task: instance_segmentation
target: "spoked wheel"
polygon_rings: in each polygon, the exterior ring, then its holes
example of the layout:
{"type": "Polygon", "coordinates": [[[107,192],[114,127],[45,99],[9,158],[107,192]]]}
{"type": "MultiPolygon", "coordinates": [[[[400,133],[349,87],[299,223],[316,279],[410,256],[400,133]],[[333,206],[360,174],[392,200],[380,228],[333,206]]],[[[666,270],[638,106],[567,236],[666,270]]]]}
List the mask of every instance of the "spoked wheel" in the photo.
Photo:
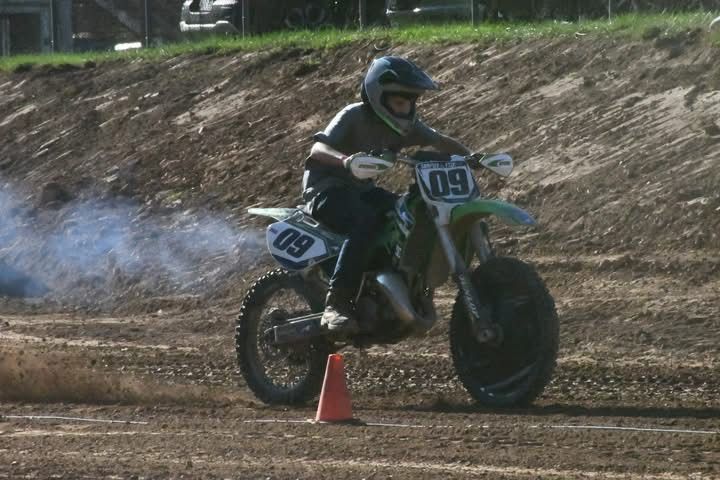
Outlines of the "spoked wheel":
{"type": "Polygon", "coordinates": [[[474,399],[481,404],[492,407],[508,407],[529,405],[541,393],[551,378],[555,366],[559,340],[559,330],[558,319],[553,300],[541,279],[532,267],[516,259],[504,257],[496,257],[478,267],[472,274],[472,279],[481,303],[490,309],[493,321],[499,326],[502,333],[499,342],[490,344],[478,342],[473,334],[471,322],[462,300],[458,298],[455,303],[450,324],[450,341],[454,366],[461,382],[474,399]]]}
{"type": "Polygon", "coordinates": [[[282,270],[275,270],[261,277],[249,290],[243,302],[236,328],[236,353],[241,372],[251,390],[262,401],[271,404],[301,404],[315,397],[320,390],[328,355],[331,351],[331,345],[322,339],[290,346],[275,346],[272,328],[289,320],[322,310],[323,304],[311,294],[300,275],[282,270]]]}

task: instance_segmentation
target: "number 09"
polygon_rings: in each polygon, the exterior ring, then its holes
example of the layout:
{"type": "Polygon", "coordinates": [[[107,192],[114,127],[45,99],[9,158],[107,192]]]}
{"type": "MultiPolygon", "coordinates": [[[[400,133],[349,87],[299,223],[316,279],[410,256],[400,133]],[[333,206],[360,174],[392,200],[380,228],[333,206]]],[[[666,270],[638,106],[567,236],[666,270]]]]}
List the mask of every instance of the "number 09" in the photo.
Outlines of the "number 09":
{"type": "Polygon", "coordinates": [[[464,196],[469,194],[469,185],[467,179],[467,174],[466,169],[458,168],[450,170],[435,170],[430,172],[428,178],[432,195],[437,198],[446,197],[450,195],[457,196],[464,196]]]}
{"type": "Polygon", "coordinates": [[[315,244],[315,239],[307,235],[303,234],[299,231],[294,229],[286,229],[277,236],[273,243],[274,247],[281,251],[285,251],[289,255],[294,258],[300,258],[315,244]]]}

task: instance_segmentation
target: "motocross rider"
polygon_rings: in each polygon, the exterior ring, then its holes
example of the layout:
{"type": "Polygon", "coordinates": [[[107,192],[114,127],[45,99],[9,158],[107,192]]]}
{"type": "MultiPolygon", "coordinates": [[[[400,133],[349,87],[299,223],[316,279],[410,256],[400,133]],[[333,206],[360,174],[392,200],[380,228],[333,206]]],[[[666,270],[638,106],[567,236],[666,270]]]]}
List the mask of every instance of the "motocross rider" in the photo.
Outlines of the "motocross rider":
{"type": "Polygon", "coordinates": [[[469,155],[470,151],[458,141],[431,128],[416,117],[416,102],[425,91],[438,89],[437,84],[421,69],[406,58],[387,56],[373,60],[361,85],[362,102],[349,105],[336,114],[325,130],[314,135],[315,142],[306,161],[302,187],[303,196],[313,217],[347,238],[343,245],[331,280],[321,324],[332,331],[353,332],[358,330],[351,302],[358,292],[364,271],[369,259],[371,239],[378,234],[387,212],[392,209],[397,198],[395,194],[375,186],[371,180],[360,180],[353,176],[351,168],[354,160],[371,153],[393,161],[393,153],[410,146],[429,146],[445,154],[469,155]]]}

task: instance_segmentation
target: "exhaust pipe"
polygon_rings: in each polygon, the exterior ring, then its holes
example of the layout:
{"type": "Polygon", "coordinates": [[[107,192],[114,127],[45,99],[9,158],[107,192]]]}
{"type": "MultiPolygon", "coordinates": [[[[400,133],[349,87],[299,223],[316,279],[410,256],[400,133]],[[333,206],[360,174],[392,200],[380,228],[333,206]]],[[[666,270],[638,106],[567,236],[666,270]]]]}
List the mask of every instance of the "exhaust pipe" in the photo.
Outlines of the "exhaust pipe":
{"type": "Polygon", "coordinates": [[[407,287],[399,274],[390,272],[382,272],[377,274],[376,280],[381,290],[385,295],[395,313],[402,322],[410,326],[414,326],[421,331],[427,331],[434,325],[437,319],[437,314],[430,298],[423,307],[428,312],[424,316],[418,313],[413,306],[410,297],[407,287]]]}

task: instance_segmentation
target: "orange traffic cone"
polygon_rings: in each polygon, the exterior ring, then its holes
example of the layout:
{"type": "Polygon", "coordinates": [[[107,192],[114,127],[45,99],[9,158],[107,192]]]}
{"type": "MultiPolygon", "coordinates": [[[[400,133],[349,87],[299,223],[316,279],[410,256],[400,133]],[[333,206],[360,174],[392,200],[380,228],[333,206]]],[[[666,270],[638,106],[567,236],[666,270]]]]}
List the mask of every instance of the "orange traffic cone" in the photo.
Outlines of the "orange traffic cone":
{"type": "Polygon", "coordinates": [[[332,354],[328,356],[328,361],[315,422],[353,422],[350,396],[346,385],[343,358],[341,354],[332,354]]]}

